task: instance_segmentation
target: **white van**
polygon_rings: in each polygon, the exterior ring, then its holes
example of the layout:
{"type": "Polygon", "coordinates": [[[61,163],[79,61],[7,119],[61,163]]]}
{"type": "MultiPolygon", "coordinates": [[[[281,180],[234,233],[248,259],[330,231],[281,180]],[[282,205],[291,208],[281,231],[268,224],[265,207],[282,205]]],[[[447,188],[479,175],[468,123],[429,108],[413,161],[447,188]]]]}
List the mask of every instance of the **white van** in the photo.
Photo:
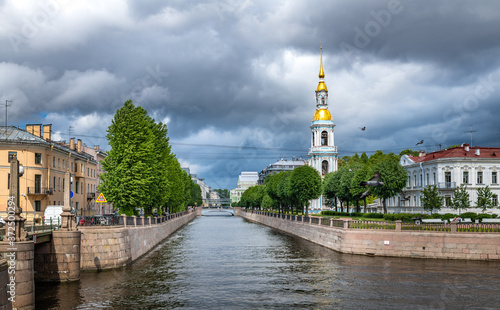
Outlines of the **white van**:
{"type": "Polygon", "coordinates": [[[47,206],[45,210],[44,216],[45,220],[45,225],[50,225],[52,219],[52,224],[55,225],[60,224],[61,220],[62,207],[64,206],[60,205],[53,205],[51,206],[47,206]]]}

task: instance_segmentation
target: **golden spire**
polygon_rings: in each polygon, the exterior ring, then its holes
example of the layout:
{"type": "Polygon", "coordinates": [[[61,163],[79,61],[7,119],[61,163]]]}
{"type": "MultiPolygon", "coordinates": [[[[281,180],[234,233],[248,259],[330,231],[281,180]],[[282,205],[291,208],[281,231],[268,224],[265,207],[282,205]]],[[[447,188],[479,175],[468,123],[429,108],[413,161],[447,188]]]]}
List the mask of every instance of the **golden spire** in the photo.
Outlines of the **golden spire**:
{"type": "Polygon", "coordinates": [[[324,78],[325,76],[323,69],[322,60],[322,41],[320,44],[320,65],[319,78],[324,78]]]}

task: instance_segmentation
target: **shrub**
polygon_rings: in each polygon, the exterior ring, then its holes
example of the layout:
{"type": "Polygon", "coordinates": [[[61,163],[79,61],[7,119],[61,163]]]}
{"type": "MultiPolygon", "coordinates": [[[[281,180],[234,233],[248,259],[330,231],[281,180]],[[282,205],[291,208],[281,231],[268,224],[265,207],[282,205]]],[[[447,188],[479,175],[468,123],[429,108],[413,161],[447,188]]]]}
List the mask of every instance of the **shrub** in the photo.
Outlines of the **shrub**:
{"type": "Polygon", "coordinates": [[[384,218],[384,214],[380,213],[366,213],[362,215],[364,216],[362,217],[369,218],[384,218]]]}
{"type": "Polygon", "coordinates": [[[477,217],[477,219],[481,219],[481,220],[485,218],[492,218],[492,215],[490,214],[478,214],[477,217]]]}
{"type": "Polygon", "coordinates": [[[359,212],[352,212],[350,215],[350,216],[355,217],[362,217],[363,215],[363,213],[359,212]]]}
{"type": "Polygon", "coordinates": [[[473,221],[475,221],[478,215],[476,213],[472,212],[465,212],[467,213],[463,213],[459,216],[463,219],[465,218],[469,218],[473,221]]]}

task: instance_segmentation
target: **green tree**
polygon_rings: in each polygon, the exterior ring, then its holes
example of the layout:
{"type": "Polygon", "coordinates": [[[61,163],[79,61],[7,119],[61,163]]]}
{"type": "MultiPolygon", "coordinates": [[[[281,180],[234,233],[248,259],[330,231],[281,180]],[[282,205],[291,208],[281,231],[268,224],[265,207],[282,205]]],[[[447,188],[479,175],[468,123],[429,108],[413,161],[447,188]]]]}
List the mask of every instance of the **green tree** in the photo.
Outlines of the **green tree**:
{"type": "MultiPolygon", "coordinates": [[[[354,174],[352,178],[350,188],[350,192],[353,197],[357,202],[357,212],[360,212],[359,208],[359,204],[360,196],[367,190],[366,186],[362,186],[360,185],[362,181],[366,181],[370,179],[372,175],[370,167],[366,164],[359,164],[354,167],[354,174]]],[[[364,200],[365,212],[366,210],[366,196],[364,200]]]]}
{"type": "Polygon", "coordinates": [[[387,199],[396,195],[406,186],[407,174],[406,170],[399,164],[399,160],[397,155],[392,154],[388,154],[385,158],[377,159],[377,163],[373,166],[372,171],[379,172],[380,176],[380,181],[384,183],[384,186],[373,187],[370,192],[383,200],[384,213],[387,213],[386,200],[387,199]]]}
{"type": "Polygon", "coordinates": [[[476,204],[478,208],[482,209],[483,213],[489,208],[493,208],[494,207],[493,200],[493,194],[488,186],[485,187],[481,187],[477,189],[477,200],[476,204]]]}
{"type": "Polygon", "coordinates": [[[458,209],[460,215],[460,210],[462,209],[466,209],[470,207],[470,198],[466,185],[460,185],[462,186],[456,188],[453,195],[452,200],[452,204],[454,209],[458,209]]]}
{"type": "Polygon", "coordinates": [[[104,172],[101,176],[102,182],[99,189],[120,212],[129,215],[137,214],[136,208],[140,206],[145,207],[145,211],[151,211],[153,203],[153,197],[157,197],[157,189],[155,185],[155,162],[156,156],[150,156],[156,153],[154,139],[153,122],[142,107],[137,107],[129,100],[116,113],[107,131],[108,142],[111,148],[103,163],[104,172]]]}
{"type": "Polygon", "coordinates": [[[410,149],[406,149],[402,151],[401,151],[399,155],[400,157],[404,155],[408,155],[412,156],[417,157],[419,156],[419,152],[418,151],[414,151],[410,149]]]}
{"type": "Polygon", "coordinates": [[[306,207],[306,217],[308,213],[309,200],[318,198],[321,193],[321,178],[317,171],[313,168],[309,166],[305,165],[296,168],[292,171],[289,182],[288,188],[290,193],[296,200],[301,208],[304,206],[306,207]]]}
{"type": "Polygon", "coordinates": [[[433,210],[440,210],[442,206],[444,201],[444,197],[440,195],[439,191],[436,185],[428,185],[430,186],[426,186],[422,191],[421,189],[421,195],[420,199],[424,210],[428,211],[433,212],[433,210]]]}

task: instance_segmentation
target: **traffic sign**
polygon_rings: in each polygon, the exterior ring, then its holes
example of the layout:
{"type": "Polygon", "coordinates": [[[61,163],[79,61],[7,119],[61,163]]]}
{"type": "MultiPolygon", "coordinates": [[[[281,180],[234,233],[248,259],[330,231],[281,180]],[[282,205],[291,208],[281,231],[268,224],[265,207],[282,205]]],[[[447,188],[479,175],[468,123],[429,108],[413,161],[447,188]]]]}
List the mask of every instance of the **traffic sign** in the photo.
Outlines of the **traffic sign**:
{"type": "Polygon", "coordinates": [[[104,196],[103,193],[100,193],[100,194],[97,199],[96,202],[101,203],[106,203],[107,201],[104,196]]]}
{"type": "Polygon", "coordinates": [[[73,191],[70,191],[70,198],[73,198],[74,194],[73,191]]]}

